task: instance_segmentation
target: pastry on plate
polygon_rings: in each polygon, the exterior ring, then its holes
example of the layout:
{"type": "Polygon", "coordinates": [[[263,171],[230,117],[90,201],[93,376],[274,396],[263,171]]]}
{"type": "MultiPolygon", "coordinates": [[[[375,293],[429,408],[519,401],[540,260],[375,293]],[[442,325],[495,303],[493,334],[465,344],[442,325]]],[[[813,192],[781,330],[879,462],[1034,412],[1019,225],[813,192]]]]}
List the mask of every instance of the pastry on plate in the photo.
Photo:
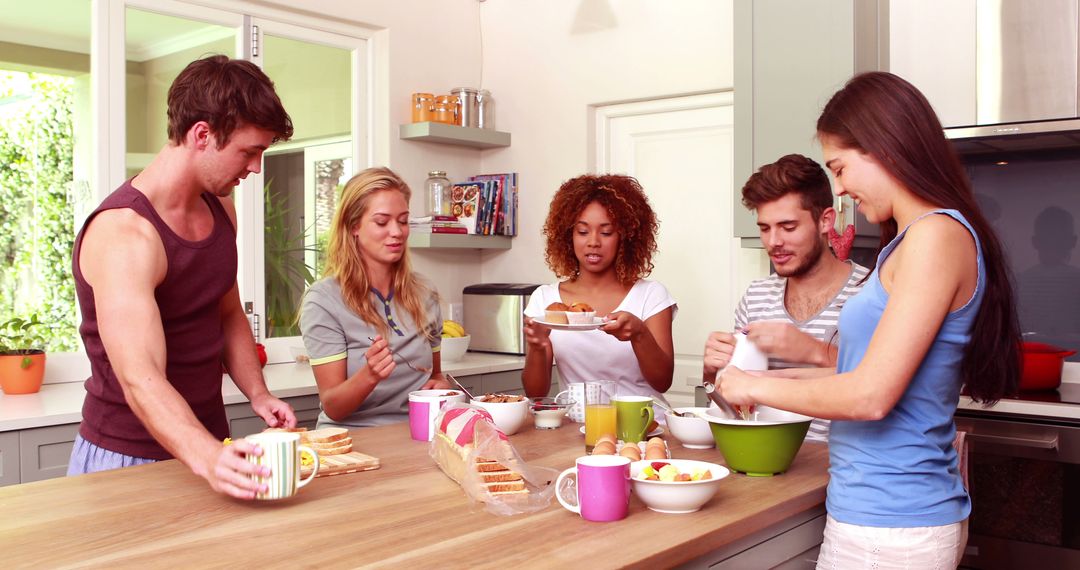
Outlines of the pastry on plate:
{"type": "Polygon", "coordinates": [[[545,310],[545,322],[551,323],[564,324],[568,323],[567,315],[566,311],[570,308],[562,302],[552,302],[545,310]]]}

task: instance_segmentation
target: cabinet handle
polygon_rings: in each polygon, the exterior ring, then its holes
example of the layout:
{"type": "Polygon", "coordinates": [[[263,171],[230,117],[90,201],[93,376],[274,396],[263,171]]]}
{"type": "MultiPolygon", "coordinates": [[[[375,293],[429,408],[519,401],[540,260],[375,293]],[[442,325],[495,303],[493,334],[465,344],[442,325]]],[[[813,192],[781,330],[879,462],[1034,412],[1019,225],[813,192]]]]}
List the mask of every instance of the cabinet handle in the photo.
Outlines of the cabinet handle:
{"type": "Polygon", "coordinates": [[[1058,449],[1059,436],[1055,433],[1045,437],[1021,437],[981,434],[972,432],[968,432],[967,438],[991,444],[1008,445],[1040,449],[1058,449]]]}

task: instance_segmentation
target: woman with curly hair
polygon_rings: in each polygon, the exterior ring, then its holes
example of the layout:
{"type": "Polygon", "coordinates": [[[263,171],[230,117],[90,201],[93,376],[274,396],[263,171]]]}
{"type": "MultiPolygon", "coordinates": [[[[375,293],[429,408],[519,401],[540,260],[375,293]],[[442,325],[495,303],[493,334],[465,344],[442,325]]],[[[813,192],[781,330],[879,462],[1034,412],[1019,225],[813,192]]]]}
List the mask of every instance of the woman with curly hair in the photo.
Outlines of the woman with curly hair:
{"type": "Polygon", "coordinates": [[[526,309],[525,332],[527,351],[522,383],[528,396],[545,396],[550,389],[552,360],[556,355],[560,376],[566,384],[601,379],[616,381],[619,395],[643,395],[664,401],[662,394],[671,387],[674,365],[672,323],[677,307],[663,284],[644,279],[653,270],[652,257],[656,250],[657,219],[639,183],[633,177],[618,175],[584,175],[565,182],[555,194],[544,228],[547,264],[562,281],[536,289],[526,309]],[[600,315],[609,319],[600,329],[589,331],[560,331],[538,324],[550,303],[586,303],[600,315]]]}
{"type": "Polygon", "coordinates": [[[434,288],[411,270],[407,247],[410,188],[400,177],[387,168],[369,168],[346,182],[331,226],[324,278],[311,286],[304,296],[300,325],[318,388],[323,411],[318,426],[364,427],[404,421],[408,418],[408,392],[421,389],[446,389],[452,387],[441,373],[439,351],[441,344],[441,312],[434,288]]]}

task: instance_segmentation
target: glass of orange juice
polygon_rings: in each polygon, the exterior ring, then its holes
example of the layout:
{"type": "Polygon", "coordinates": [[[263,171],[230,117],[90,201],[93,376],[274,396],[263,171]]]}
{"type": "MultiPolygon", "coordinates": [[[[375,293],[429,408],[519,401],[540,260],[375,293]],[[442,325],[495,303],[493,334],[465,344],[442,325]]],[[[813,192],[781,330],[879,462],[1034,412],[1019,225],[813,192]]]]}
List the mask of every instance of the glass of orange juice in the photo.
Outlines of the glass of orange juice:
{"type": "Polygon", "coordinates": [[[605,434],[616,435],[616,411],[612,401],[615,388],[615,381],[585,382],[585,444],[586,452],[591,453],[599,438],[605,434]]]}

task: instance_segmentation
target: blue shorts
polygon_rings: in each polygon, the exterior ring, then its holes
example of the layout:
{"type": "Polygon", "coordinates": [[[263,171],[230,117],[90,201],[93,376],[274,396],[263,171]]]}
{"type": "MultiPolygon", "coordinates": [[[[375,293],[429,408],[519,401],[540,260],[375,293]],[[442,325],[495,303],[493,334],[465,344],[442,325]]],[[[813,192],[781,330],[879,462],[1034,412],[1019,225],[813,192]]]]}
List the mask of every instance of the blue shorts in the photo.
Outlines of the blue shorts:
{"type": "Polygon", "coordinates": [[[80,435],[76,435],[67,473],[70,476],[91,473],[156,462],[158,460],[130,456],[104,449],[84,440],[80,435]]]}

